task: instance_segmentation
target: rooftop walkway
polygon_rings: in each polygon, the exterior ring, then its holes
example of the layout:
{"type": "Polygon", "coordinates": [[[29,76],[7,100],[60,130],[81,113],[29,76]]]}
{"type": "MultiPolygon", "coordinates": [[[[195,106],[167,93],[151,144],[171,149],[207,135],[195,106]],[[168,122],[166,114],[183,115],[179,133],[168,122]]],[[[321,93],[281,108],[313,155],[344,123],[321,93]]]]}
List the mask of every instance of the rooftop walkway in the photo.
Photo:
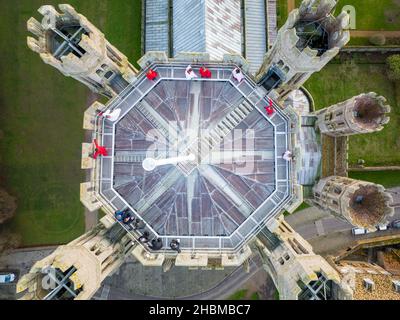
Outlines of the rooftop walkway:
{"type": "MultiPolygon", "coordinates": [[[[214,77],[209,79],[186,80],[184,73],[187,64],[169,63],[149,66],[159,73],[158,81],[150,81],[141,73],[136,82],[129,85],[121,94],[108,104],[108,109],[121,108],[121,126],[103,119],[96,129],[101,134],[99,138],[102,145],[112,150],[109,156],[99,159],[99,174],[96,178],[96,188],[112,211],[129,207],[134,214],[145,220],[146,230],[153,236],[161,237],[164,244],[179,236],[181,248],[203,250],[236,251],[251,237],[258,233],[266,221],[277,215],[285,203],[290,200],[290,169],[287,162],[283,160],[281,155],[289,148],[287,115],[276,105],[276,113],[269,118],[266,114],[264,108],[268,101],[267,93],[261,88],[256,88],[247,74],[241,83],[237,83],[232,77],[233,65],[210,63],[209,67],[214,77]],[[144,198],[152,201],[141,201],[143,197],[135,198],[135,186],[131,185],[132,177],[140,179],[141,162],[145,154],[137,152],[144,149],[137,147],[141,135],[134,134],[141,125],[146,130],[156,127],[163,132],[164,120],[189,119],[195,118],[179,111],[183,110],[192,111],[196,103],[207,103],[211,94],[229,99],[232,110],[244,99],[253,106],[254,110],[249,112],[245,120],[238,125],[246,129],[246,123],[255,129],[255,151],[261,147],[261,157],[275,157],[274,165],[270,160],[260,160],[249,174],[239,172],[230,174],[217,164],[199,165],[199,174],[190,173],[190,168],[166,167],[153,172],[154,177],[148,176],[143,187],[156,192],[145,192],[144,198]],[[217,221],[213,224],[203,223],[211,219],[204,216],[209,210],[182,211],[186,216],[187,223],[181,219],[172,219],[169,223],[165,219],[179,213],[174,198],[178,193],[173,191],[186,186],[194,186],[179,197],[187,199],[188,195],[195,200],[198,188],[194,177],[204,177],[211,182],[206,186],[216,188],[215,197],[209,199],[209,192],[200,192],[202,204],[193,207],[216,205],[220,211],[230,203],[243,203],[240,214],[230,215],[232,222],[225,219],[222,224],[217,221]],[[239,187],[238,178],[244,181],[250,179],[259,195],[264,192],[261,199],[256,198],[250,189],[233,192],[226,181],[234,180],[233,186],[239,187]],[[149,114],[146,101],[157,101],[160,94],[169,96],[163,100],[170,104],[172,113],[165,108],[149,114]],[[261,190],[257,183],[265,177],[271,177],[274,188],[261,190]],[[264,150],[264,140],[269,139],[272,126],[275,133],[275,140],[268,149],[264,150]],[[128,142],[125,138],[124,125],[135,139],[128,142]],[[153,215],[157,207],[164,213],[169,205],[169,215],[153,215]],[[128,121],[132,115],[145,117],[140,121],[128,121]],[[176,187],[154,187],[158,183],[174,184],[176,187]],[[156,176],[164,170],[170,170],[164,178],[156,176]],[[119,134],[114,137],[114,125],[117,125],[119,134]],[[275,176],[269,173],[274,166],[275,176]],[[216,167],[214,171],[202,168],[216,167]],[[265,175],[258,175],[259,171],[265,171],[265,175]],[[149,202],[157,206],[147,207],[149,202]],[[186,223],[179,226],[179,220],[186,223]],[[217,230],[222,226],[226,230],[217,230]],[[271,151],[275,148],[275,156],[271,151]],[[206,230],[210,226],[215,229],[206,230]],[[178,180],[183,180],[178,186],[178,180]],[[164,217],[164,222],[158,220],[164,217]]],[[[218,124],[218,120],[225,121],[218,107],[214,112],[198,115],[205,126],[218,124]]],[[[247,111],[242,108],[236,112],[247,115],[247,111]]],[[[192,64],[193,69],[198,71],[199,65],[192,64]]],[[[199,108],[205,112],[208,108],[199,108]]],[[[246,187],[247,183],[239,185],[246,187]]]]}
{"type": "Polygon", "coordinates": [[[297,180],[300,185],[313,185],[320,176],[322,154],[321,149],[320,137],[316,135],[314,127],[316,119],[315,117],[310,115],[310,103],[307,97],[302,90],[294,90],[285,102],[286,107],[291,106],[301,116],[301,127],[297,137],[301,152],[301,158],[299,162],[297,162],[297,180]]]}

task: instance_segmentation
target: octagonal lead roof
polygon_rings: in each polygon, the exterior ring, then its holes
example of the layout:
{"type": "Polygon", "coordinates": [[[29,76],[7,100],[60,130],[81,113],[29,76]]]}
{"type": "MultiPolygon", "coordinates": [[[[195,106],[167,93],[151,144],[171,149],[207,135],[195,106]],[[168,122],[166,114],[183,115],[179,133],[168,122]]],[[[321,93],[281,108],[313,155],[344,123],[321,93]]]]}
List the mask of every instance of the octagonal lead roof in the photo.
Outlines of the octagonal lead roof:
{"type": "MultiPolygon", "coordinates": [[[[207,64],[213,75],[211,79],[186,80],[184,73],[187,64],[170,63],[153,65],[152,69],[158,71],[159,77],[154,81],[148,80],[142,73],[136,82],[130,86],[108,105],[109,109],[121,108],[121,117],[114,124],[103,118],[100,128],[102,144],[112,151],[111,156],[101,158],[100,193],[114,210],[128,208],[147,224],[145,229],[153,237],[161,238],[166,249],[172,239],[180,239],[182,249],[203,250],[236,251],[261,229],[266,221],[276,216],[290,196],[289,165],[281,156],[288,148],[288,119],[277,105],[272,116],[266,114],[265,107],[270,102],[263,88],[259,88],[247,77],[240,83],[233,79],[232,70],[237,66],[224,64],[207,64]],[[172,164],[161,165],[150,171],[143,170],[143,160],[149,158],[161,160],[190,155],[194,155],[194,161],[182,161],[172,164]]],[[[200,67],[193,64],[195,72],[200,67]]]]}

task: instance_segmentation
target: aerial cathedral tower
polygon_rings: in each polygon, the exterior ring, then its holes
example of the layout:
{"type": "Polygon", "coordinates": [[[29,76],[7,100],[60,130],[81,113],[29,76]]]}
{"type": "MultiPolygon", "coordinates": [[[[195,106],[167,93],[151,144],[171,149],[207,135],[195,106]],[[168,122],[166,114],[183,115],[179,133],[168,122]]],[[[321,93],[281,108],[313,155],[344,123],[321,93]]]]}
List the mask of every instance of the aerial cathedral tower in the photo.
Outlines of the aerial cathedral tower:
{"type": "MultiPolygon", "coordinates": [[[[352,224],[370,229],[387,221],[393,212],[391,195],[381,185],[346,178],[336,167],[347,168],[347,135],[379,131],[389,120],[387,113],[391,111],[384,98],[374,93],[363,94],[325,109],[303,115],[293,104],[281,105],[290,92],[298,89],[313,73],[321,70],[349,40],[348,14],[343,12],[334,18],[333,13],[337,0],[304,0],[299,9],[292,11],[255,77],[249,73],[249,64],[240,56],[242,36],[239,0],[226,1],[208,0],[196,9],[208,14],[200,23],[187,18],[187,2],[174,0],[173,38],[167,32],[162,35],[167,41],[174,40],[175,58],[169,59],[165,51],[150,51],[137,62],[143,70],[137,71],[123,54],[110,44],[99,30],[69,5],[60,5],[61,14],[53,6],[43,6],[38,10],[43,16],[42,22],[29,18],[28,28],[37,38],[28,37],[28,46],[40,55],[43,61],[83,83],[93,91],[114,99],[105,104],[94,102],[85,112],[84,129],[91,131],[91,142],[82,144],[82,168],[87,170],[88,181],[81,184],[81,201],[89,211],[102,209],[106,214],[97,226],[69,244],[61,246],[48,256],[35,264],[27,275],[20,278],[17,287],[22,299],[91,299],[104,279],[120,267],[126,257],[130,255],[146,267],[158,267],[168,272],[174,265],[207,270],[244,265],[248,267],[253,248],[261,254],[264,268],[270,273],[282,299],[351,299],[353,294],[341,283],[341,275],[330,262],[314,252],[312,246],[283,220],[284,209],[291,212],[306,198],[311,203],[352,224]],[[155,128],[166,138],[171,122],[180,124],[184,128],[211,129],[206,137],[198,134],[183,136],[184,130],[173,132],[173,137],[181,135],[185,142],[180,146],[168,138],[162,148],[179,151],[183,156],[156,162],[161,168],[146,167],[146,152],[155,128]],[[223,156],[233,163],[205,160],[199,149],[206,144],[219,154],[223,139],[239,128],[255,133],[254,150],[244,152],[242,148],[231,148],[223,156]],[[329,138],[341,157],[335,158],[334,168],[319,181],[324,154],[319,133],[325,138],[329,138]],[[252,166],[243,170],[238,155],[250,153],[252,166]],[[210,76],[200,77],[203,65],[209,67],[210,76]],[[266,122],[264,108],[269,105],[272,113],[266,122]],[[193,40],[187,26],[193,27],[198,38],[193,40]],[[225,39],[231,37],[229,45],[218,40],[217,34],[225,39]],[[306,176],[309,183],[299,183],[301,175],[306,176]],[[229,21],[222,14],[231,10],[229,21]],[[284,158],[289,150],[293,156],[284,158]]],[[[164,15],[155,23],[150,17],[159,17],[159,1],[147,1],[144,19],[151,20],[155,42],[159,41],[160,23],[169,24],[164,15]]],[[[245,141],[243,136],[233,141],[245,141]]]]}
{"type": "Polygon", "coordinates": [[[120,267],[126,256],[130,254],[135,246],[126,232],[119,224],[112,221],[107,217],[104,217],[100,223],[88,232],[77,239],[66,245],[58,247],[52,254],[42,260],[38,261],[31,269],[29,273],[25,275],[18,281],[17,292],[23,294],[21,299],[28,300],[81,300],[90,299],[100,287],[102,281],[120,267]]]}
{"type": "Polygon", "coordinates": [[[293,10],[289,15],[288,19],[284,26],[279,30],[276,42],[272,48],[266,55],[263,63],[256,75],[256,81],[263,86],[270,92],[270,96],[282,101],[292,91],[297,89],[308,80],[312,74],[319,71],[331,60],[339,53],[340,48],[346,45],[350,38],[349,31],[345,30],[349,22],[349,17],[346,12],[342,12],[335,18],[332,13],[336,5],[336,0],[304,0],[299,9],[293,10]]]}
{"type": "Polygon", "coordinates": [[[350,223],[355,226],[365,228],[371,230],[375,230],[377,225],[387,223],[390,216],[394,215],[394,209],[391,205],[393,199],[390,193],[385,190],[383,186],[368,182],[351,179],[346,177],[333,176],[320,180],[314,187],[314,203],[319,207],[330,212],[335,216],[350,223]]]}
{"type": "Polygon", "coordinates": [[[263,263],[263,267],[271,276],[279,293],[281,300],[332,300],[337,298],[340,291],[343,297],[348,295],[340,285],[340,277],[337,271],[322,257],[314,253],[311,245],[295,231],[291,227],[282,217],[273,221],[259,233],[257,244],[263,263]]]}
{"type": "Polygon", "coordinates": [[[59,5],[61,14],[51,5],[44,5],[37,10],[43,15],[42,23],[33,18],[28,19],[27,26],[29,31],[38,38],[28,37],[27,42],[30,49],[38,53],[44,62],[54,67],[67,76],[72,77],[88,86],[93,91],[111,97],[120,93],[128,84],[134,80],[137,71],[129,62],[126,56],[107,41],[102,33],[82,15],[77,13],[72,6],[65,4],[59,5]]]}
{"type": "Polygon", "coordinates": [[[344,136],[362,133],[370,133],[382,130],[384,125],[388,123],[390,119],[387,115],[391,110],[390,106],[386,104],[386,99],[372,92],[367,94],[362,94],[340,103],[334,105],[316,112],[317,118],[318,116],[317,125],[322,133],[332,136],[344,136]]]}

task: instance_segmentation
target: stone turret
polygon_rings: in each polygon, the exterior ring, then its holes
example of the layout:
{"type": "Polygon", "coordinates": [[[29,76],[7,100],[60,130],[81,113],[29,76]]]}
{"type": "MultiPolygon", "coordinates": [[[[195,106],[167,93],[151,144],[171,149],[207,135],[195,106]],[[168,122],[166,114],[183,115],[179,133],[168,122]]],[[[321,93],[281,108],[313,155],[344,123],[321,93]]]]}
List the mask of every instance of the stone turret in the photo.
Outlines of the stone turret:
{"type": "Polygon", "coordinates": [[[285,222],[282,217],[278,220],[274,220],[268,227],[263,229],[258,236],[257,244],[263,261],[263,265],[266,270],[271,276],[280,295],[280,300],[330,300],[335,298],[338,290],[342,290],[339,286],[340,281],[340,277],[336,270],[322,257],[314,253],[310,244],[297,233],[285,222]]]}
{"type": "Polygon", "coordinates": [[[269,91],[271,96],[282,101],[290,92],[299,88],[312,74],[321,70],[330,60],[336,56],[341,48],[346,45],[350,38],[349,31],[345,30],[349,23],[349,17],[346,12],[342,12],[339,16],[335,17],[331,14],[336,5],[336,0],[304,0],[299,9],[298,8],[291,12],[285,25],[279,30],[276,42],[272,49],[266,55],[263,64],[256,75],[256,81],[262,85],[269,91]]]}
{"type": "Polygon", "coordinates": [[[345,101],[319,111],[315,114],[318,116],[317,125],[322,133],[332,136],[344,136],[362,133],[369,133],[379,131],[383,129],[383,125],[388,123],[390,119],[387,115],[391,110],[390,106],[386,104],[386,99],[372,92],[367,94],[362,94],[345,101]]]}
{"type": "Polygon", "coordinates": [[[95,92],[111,97],[121,92],[130,82],[134,81],[137,71],[128,61],[127,57],[107,41],[102,33],[82,15],[77,13],[73,7],[69,5],[63,4],[59,6],[61,14],[53,6],[45,5],[38,10],[43,16],[42,23],[32,17],[28,20],[26,28],[38,38],[28,37],[27,42],[30,49],[38,53],[44,62],[54,67],[67,76],[72,77],[83,83],[95,92]]]}
{"type": "Polygon", "coordinates": [[[21,299],[28,300],[73,300],[71,299],[83,300],[90,299],[98,289],[102,281],[120,267],[126,256],[132,252],[134,245],[131,239],[123,228],[119,224],[112,221],[105,217],[95,228],[68,244],[57,248],[52,254],[35,264],[28,274],[24,275],[19,281],[17,285],[17,293],[23,293],[21,299]]]}
{"type": "Polygon", "coordinates": [[[393,201],[391,194],[386,191],[383,186],[363,181],[356,180],[344,177],[332,176],[327,178],[320,180],[313,190],[314,194],[314,203],[319,207],[330,212],[337,217],[350,223],[355,226],[367,229],[373,231],[378,225],[387,223],[390,216],[394,215],[394,208],[390,206],[393,201]]]}

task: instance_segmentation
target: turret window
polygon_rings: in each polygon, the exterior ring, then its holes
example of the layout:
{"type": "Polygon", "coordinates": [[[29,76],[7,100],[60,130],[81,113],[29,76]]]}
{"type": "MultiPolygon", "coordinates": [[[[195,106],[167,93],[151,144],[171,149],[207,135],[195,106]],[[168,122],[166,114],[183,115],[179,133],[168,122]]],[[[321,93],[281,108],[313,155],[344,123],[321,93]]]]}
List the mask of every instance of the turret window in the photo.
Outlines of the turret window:
{"type": "Polygon", "coordinates": [[[336,187],[335,186],[334,191],[336,194],[341,194],[342,190],[340,187],[336,187]]]}
{"type": "Polygon", "coordinates": [[[110,79],[114,74],[112,71],[108,71],[105,75],[105,77],[106,79],[110,79]]]}
{"type": "Polygon", "coordinates": [[[325,116],[325,121],[331,121],[332,119],[332,113],[327,113],[325,116]]]}
{"type": "Polygon", "coordinates": [[[393,280],[392,282],[393,288],[395,292],[400,293],[400,280],[393,280]]]}

